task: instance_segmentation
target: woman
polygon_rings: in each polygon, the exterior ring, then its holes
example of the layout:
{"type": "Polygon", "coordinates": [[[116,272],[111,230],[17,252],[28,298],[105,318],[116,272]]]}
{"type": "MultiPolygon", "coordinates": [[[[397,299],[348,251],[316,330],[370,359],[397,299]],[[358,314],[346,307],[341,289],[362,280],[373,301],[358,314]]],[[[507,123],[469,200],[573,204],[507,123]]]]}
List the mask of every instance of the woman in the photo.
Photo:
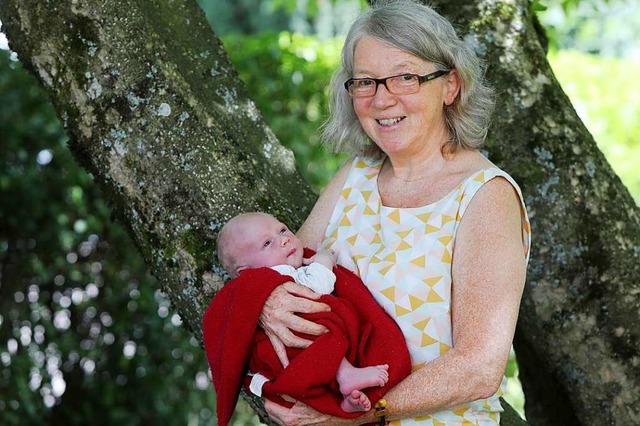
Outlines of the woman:
{"type": "MultiPolygon", "coordinates": [[[[338,263],[357,272],[378,302],[396,321],[402,330],[412,358],[413,373],[384,396],[388,402],[386,420],[400,420],[403,425],[463,424],[498,425],[501,408],[498,398],[506,383],[503,375],[513,337],[523,288],[530,241],[529,223],[520,191],[513,179],[477,151],[486,136],[492,103],[491,92],[482,82],[482,69],[474,53],[459,39],[450,23],[427,6],[404,0],[375,5],[356,19],[346,38],[341,66],[332,82],[332,114],[324,129],[327,140],[334,141],[337,148],[349,147],[358,154],[333,177],[298,234],[305,245],[314,247],[317,241],[339,253],[338,263]]],[[[275,346],[304,346],[309,342],[294,335],[291,330],[317,335],[323,331],[319,326],[303,320],[294,313],[326,310],[323,304],[297,298],[293,293],[310,295],[289,282],[273,292],[262,314],[262,324],[275,346]]],[[[322,415],[299,403],[289,410],[267,400],[264,405],[273,419],[282,424],[360,424],[378,420],[373,410],[351,422],[322,415]]]]}

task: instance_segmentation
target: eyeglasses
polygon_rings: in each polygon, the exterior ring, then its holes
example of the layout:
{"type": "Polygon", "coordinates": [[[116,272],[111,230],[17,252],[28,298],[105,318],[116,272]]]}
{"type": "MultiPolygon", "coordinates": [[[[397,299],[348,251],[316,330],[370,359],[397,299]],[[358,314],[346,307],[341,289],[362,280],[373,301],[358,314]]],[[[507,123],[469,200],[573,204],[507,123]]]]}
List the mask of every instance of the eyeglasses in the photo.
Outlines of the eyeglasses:
{"type": "Polygon", "coordinates": [[[418,91],[421,84],[448,74],[452,70],[439,70],[432,73],[424,75],[410,74],[404,74],[382,78],[353,78],[346,81],[344,85],[350,96],[356,98],[361,98],[374,96],[377,92],[378,85],[383,84],[389,93],[396,95],[406,95],[415,93],[418,91]]]}

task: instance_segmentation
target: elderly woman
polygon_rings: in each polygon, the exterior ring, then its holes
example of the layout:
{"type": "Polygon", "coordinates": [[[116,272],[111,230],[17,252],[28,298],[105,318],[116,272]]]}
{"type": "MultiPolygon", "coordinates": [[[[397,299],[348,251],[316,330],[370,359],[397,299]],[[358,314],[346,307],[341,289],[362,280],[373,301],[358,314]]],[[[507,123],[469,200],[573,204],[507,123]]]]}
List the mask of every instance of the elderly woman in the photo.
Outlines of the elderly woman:
{"type": "MultiPolygon", "coordinates": [[[[325,135],[338,149],[351,148],[357,154],[333,177],[298,234],[305,245],[314,247],[317,242],[340,253],[337,263],[357,272],[381,306],[400,325],[412,358],[413,373],[386,394],[386,420],[400,420],[401,425],[499,424],[500,396],[506,384],[504,372],[513,337],[523,288],[530,241],[529,223],[520,190],[512,178],[477,151],[486,136],[492,104],[491,92],[482,81],[483,72],[475,54],[456,34],[451,24],[429,7],[405,0],[378,3],[358,17],[347,35],[342,54],[342,65],[332,82],[332,113],[324,129],[325,135]]],[[[300,318],[296,313],[326,310],[325,305],[295,296],[315,297],[291,282],[275,289],[263,311],[261,323],[281,355],[285,345],[304,346],[310,343],[292,333],[321,334],[323,328],[300,318]]],[[[351,421],[322,415],[299,402],[290,409],[266,400],[266,410],[280,424],[360,424],[379,420],[374,409],[351,421]]]]}

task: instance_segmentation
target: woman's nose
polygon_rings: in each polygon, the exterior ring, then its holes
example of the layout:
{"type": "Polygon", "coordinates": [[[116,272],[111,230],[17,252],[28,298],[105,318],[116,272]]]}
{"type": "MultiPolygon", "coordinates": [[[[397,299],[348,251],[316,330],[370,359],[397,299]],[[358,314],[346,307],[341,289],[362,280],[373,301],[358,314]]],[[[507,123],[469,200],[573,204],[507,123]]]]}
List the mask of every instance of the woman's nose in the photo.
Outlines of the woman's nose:
{"type": "Polygon", "coordinates": [[[375,107],[380,108],[386,107],[386,106],[395,104],[397,101],[397,97],[388,91],[386,85],[381,84],[377,86],[377,90],[373,97],[372,101],[375,107]]]}

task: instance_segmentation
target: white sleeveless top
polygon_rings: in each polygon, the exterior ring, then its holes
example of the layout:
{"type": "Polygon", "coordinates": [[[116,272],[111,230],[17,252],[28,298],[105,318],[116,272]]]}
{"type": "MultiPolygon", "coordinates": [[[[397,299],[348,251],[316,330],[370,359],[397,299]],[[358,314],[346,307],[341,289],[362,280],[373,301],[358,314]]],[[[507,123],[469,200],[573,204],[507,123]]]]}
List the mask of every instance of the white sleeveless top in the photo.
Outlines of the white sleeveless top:
{"type": "MultiPolygon", "coordinates": [[[[470,201],[481,186],[495,177],[502,177],[509,181],[518,193],[521,203],[522,226],[524,250],[528,261],[530,241],[530,226],[520,189],[513,179],[503,171],[495,167],[478,171],[467,178],[445,197],[431,204],[415,208],[397,208],[382,206],[376,180],[384,159],[355,158],[340,197],[333,211],[322,246],[337,250],[339,264],[355,272],[363,281],[377,301],[400,326],[408,346],[414,372],[424,364],[446,353],[452,347],[451,305],[452,257],[457,229],[470,201]]],[[[434,414],[391,422],[396,425],[498,425],[502,409],[498,399],[506,387],[506,378],[503,379],[500,389],[494,396],[434,414]]]]}

